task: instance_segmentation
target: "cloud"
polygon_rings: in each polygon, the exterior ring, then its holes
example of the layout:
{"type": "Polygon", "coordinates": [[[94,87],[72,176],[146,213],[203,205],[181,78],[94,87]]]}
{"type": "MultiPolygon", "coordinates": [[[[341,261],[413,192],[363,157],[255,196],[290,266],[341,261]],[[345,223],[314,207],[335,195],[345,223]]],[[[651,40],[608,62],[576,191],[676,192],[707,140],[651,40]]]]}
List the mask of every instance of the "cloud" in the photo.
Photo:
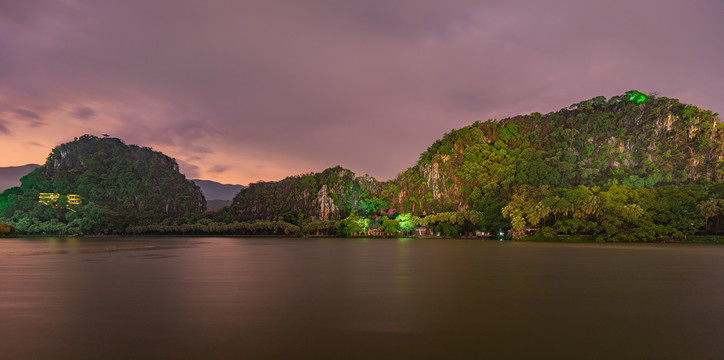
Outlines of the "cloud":
{"type": "Polygon", "coordinates": [[[213,166],[213,167],[207,170],[210,173],[215,174],[222,173],[228,170],[229,168],[228,166],[218,165],[217,166],[213,166]]]}
{"type": "Polygon", "coordinates": [[[86,106],[82,106],[74,109],[72,115],[73,116],[79,119],[85,120],[90,118],[94,116],[95,115],[95,111],[91,108],[86,106]]]}
{"type": "MultiPolygon", "coordinates": [[[[0,2],[0,100],[0,111],[26,110],[28,114],[13,113],[36,127],[43,123],[65,137],[65,131],[111,133],[129,142],[161,149],[170,155],[229,170],[213,173],[228,182],[245,183],[278,175],[250,169],[286,169],[290,175],[339,164],[386,180],[414,163],[420,153],[445,132],[477,121],[536,111],[546,113],[598,95],[612,96],[631,89],[653,91],[718,112],[724,111],[724,84],[717,80],[724,49],[718,45],[724,27],[717,17],[724,11],[724,2],[650,1],[634,2],[619,0],[593,3],[570,0],[531,1],[420,0],[411,5],[404,2],[366,2],[333,0],[241,2],[179,0],[172,4],[134,0],[113,0],[101,2],[36,1],[0,2]]],[[[57,143],[62,137],[47,135],[46,143],[57,143]]],[[[3,155],[16,150],[0,145],[3,155]]]]}
{"type": "Polygon", "coordinates": [[[176,159],[177,163],[179,164],[180,172],[185,175],[187,179],[191,179],[200,177],[199,176],[199,167],[193,164],[184,161],[179,159],[176,159]]]}
{"type": "Polygon", "coordinates": [[[1,119],[0,120],[0,133],[7,135],[10,135],[11,133],[9,129],[7,128],[6,124],[7,122],[1,119]]]}
{"type": "Polygon", "coordinates": [[[39,120],[42,118],[38,114],[32,111],[25,109],[16,109],[15,111],[18,117],[22,119],[31,120],[39,120]]]}
{"type": "Polygon", "coordinates": [[[30,127],[35,127],[33,128],[39,127],[45,125],[45,123],[40,115],[33,111],[26,109],[21,108],[15,110],[16,118],[24,120],[28,123],[30,127]]]}

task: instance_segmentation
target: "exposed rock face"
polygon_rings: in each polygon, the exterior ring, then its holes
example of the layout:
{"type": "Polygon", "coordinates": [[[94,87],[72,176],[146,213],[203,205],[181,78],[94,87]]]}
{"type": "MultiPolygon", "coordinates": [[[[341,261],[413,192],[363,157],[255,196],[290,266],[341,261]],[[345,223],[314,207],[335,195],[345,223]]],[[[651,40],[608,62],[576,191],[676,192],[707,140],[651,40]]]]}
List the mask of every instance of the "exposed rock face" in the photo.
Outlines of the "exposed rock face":
{"type": "Polygon", "coordinates": [[[334,199],[330,197],[328,193],[329,191],[326,184],[322,186],[322,187],[317,194],[317,196],[312,203],[312,210],[318,210],[316,216],[318,220],[328,220],[339,213],[339,208],[334,204],[334,199]]]}
{"type": "MultiPolygon", "coordinates": [[[[441,182],[442,178],[440,171],[440,163],[437,162],[430,165],[426,165],[421,168],[423,174],[424,174],[427,186],[434,199],[439,199],[443,193],[444,189],[441,182]]],[[[441,159],[441,162],[444,163],[445,159],[441,159]]]]}

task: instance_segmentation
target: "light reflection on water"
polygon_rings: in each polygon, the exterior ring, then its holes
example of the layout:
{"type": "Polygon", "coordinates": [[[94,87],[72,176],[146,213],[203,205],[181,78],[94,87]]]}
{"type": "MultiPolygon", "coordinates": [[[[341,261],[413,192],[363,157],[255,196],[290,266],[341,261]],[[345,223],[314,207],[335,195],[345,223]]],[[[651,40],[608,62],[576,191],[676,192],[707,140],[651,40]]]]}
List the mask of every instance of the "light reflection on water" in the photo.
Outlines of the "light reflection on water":
{"type": "Polygon", "coordinates": [[[724,353],[719,338],[724,329],[724,246],[659,245],[539,244],[470,240],[172,238],[82,239],[3,239],[0,244],[0,343],[4,358],[89,358],[281,358],[600,358],[715,359],[724,353]]]}

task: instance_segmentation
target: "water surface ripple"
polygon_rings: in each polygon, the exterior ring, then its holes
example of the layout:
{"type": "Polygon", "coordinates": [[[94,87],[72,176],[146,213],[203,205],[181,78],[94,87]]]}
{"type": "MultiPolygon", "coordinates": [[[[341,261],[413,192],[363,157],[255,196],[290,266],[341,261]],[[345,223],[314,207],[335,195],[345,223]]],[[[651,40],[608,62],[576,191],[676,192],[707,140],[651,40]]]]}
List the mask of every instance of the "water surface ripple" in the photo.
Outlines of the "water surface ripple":
{"type": "Polygon", "coordinates": [[[0,352],[5,359],[461,359],[466,358],[527,359],[721,359],[724,351],[724,246],[665,244],[550,244],[467,240],[187,238],[40,239],[0,239],[0,352]]]}

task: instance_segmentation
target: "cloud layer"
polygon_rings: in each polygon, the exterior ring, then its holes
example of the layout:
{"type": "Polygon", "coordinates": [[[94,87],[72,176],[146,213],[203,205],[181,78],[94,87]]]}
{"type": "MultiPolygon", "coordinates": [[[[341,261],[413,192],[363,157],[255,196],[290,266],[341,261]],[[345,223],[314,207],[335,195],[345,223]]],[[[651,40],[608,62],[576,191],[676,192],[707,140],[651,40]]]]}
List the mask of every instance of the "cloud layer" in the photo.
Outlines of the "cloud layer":
{"type": "Polygon", "coordinates": [[[481,120],[537,111],[546,113],[597,95],[613,96],[634,88],[676,98],[718,112],[723,111],[721,74],[724,3],[715,0],[582,2],[571,0],[547,1],[400,1],[370,2],[327,0],[291,1],[154,1],[136,0],[84,1],[0,1],[0,127],[1,166],[41,161],[54,145],[85,133],[108,133],[132,143],[153,147],[177,158],[188,174],[231,183],[279,179],[285,176],[340,165],[387,180],[414,163],[421,152],[446,131],[481,120]]]}

